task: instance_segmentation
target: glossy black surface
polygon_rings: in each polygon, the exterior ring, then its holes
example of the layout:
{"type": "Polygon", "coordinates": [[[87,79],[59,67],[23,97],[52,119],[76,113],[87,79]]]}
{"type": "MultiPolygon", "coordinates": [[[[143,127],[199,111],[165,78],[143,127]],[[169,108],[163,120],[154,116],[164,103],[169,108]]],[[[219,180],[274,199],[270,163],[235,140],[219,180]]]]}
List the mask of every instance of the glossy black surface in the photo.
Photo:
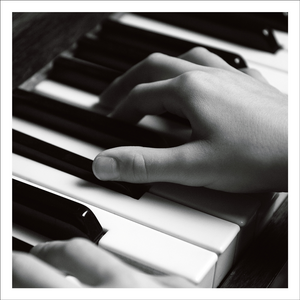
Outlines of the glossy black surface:
{"type": "Polygon", "coordinates": [[[78,47],[75,51],[75,56],[95,63],[102,64],[108,67],[121,71],[125,71],[132,66],[154,52],[159,52],[173,56],[178,56],[197,46],[205,47],[210,51],[220,56],[231,65],[236,68],[243,68],[247,66],[245,61],[240,55],[216,48],[203,44],[194,43],[184,40],[148,31],[135,27],[129,26],[113,20],[107,19],[102,23],[102,27],[99,33],[98,39],[92,39],[85,37],[79,40],[78,47]]]}
{"type": "Polygon", "coordinates": [[[33,246],[17,238],[13,237],[12,242],[13,250],[16,251],[29,252],[33,246]]]}
{"type": "Polygon", "coordinates": [[[275,14],[269,13],[262,16],[258,13],[221,13],[209,13],[142,13],[143,16],[154,19],[205,34],[206,35],[215,37],[234,43],[268,52],[274,53],[280,48],[273,34],[271,26],[278,26],[287,24],[287,17],[285,21],[283,13],[281,14],[282,20],[275,14]]]}
{"type": "Polygon", "coordinates": [[[13,180],[13,222],[50,238],[59,240],[68,239],[75,237],[83,237],[97,243],[103,234],[103,230],[101,225],[91,210],[87,207],[81,204],[59,196],[37,188],[19,181],[17,180],[13,180]]]}
{"type": "Polygon", "coordinates": [[[121,75],[121,72],[116,71],[112,69],[106,68],[102,66],[78,59],[60,56],[55,59],[53,63],[53,66],[49,74],[48,78],[74,87],[94,94],[99,94],[117,77],[121,75]]]}

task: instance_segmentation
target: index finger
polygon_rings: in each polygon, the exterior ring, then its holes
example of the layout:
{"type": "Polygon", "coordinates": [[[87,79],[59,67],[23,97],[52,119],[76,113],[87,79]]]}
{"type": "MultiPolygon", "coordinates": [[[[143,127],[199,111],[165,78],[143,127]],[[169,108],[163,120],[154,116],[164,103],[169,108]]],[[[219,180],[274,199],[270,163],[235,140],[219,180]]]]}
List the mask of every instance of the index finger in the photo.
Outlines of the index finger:
{"type": "Polygon", "coordinates": [[[204,68],[199,65],[174,57],[159,53],[153,53],[144,60],[133,67],[124,74],[117,78],[112,83],[100,96],[100,104],[113,109],[119,102],[125,98],[134,87],[142,83],[149,83],[162,80],[173,78],[188,71],[197,70],[204,68]]]}

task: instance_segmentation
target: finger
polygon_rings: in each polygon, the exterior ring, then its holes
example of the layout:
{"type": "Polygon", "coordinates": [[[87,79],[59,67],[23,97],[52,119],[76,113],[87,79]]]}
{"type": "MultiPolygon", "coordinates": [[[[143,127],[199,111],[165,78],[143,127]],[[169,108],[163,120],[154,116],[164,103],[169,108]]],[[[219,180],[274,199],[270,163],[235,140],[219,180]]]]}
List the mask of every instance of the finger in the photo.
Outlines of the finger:
{"type": "MultiPolygon", "coordinates": [[[[205,94],[205,91],[212,81],[212,75],[207,72],[198,70],[198,71],[185,72],[185,73],[174,78],[150,83],[141,84],[132,89],[127,98],[123,101],[117,107],[110,115],[111,117],[131,123],[136,123],[142,119],[145,115],[160,114],[166,111],[189,120],[194,129],[193,122],[197,120],[197,127],[201,127],[199,117],[195,112],[195,109],[200,107],[201,103],[201,92],[196,99],[192,91],[196,88],[205,94]]],[[[199,130],[204,130],[204,126],[203,128],[199,128],[199,130]]]]}
{"type": "Polygon", "coordinates": [[[149,83],[141,84],[135,87],[129,94],[127,98],[120,103],[110,115],[113,118],[125,121],[133,124],[138,122],[146,115],[157,115],[162,113],[168,111],[179,116],[184,117],[182,113],[181,105],[176,94],[177,89],[173,89],[174,85],[171,78],[167,80],[160,81],[149,83]]]}
{"type": "Polygon", "coordinates": [[[16,288],[73,288],[78,286],[72,283],[65,278],[65,275],[60,272],[51,266],[31,255],[26,254],[21,252],[13,252],[13,287],[16,288]]]}
{"type": "Polygon", "coordinates": [[[147,83],[171,78],[175,77],[183,73],[188,71],[201,69],[201,66],[173,57],[159,53],[155,53],[133,67],[124,74],[116,79],[100,96],[100,104],[104,106],[112,108],[123,99],[127,96],[130,91],[137,85],[143,83],[147,83]]]}
{"type": "Polygon", "coordinates": [[[161,148],[132,147],[122,147],[105,150],[96,157],[93,163],[93,171],[96,177],[101,180],[116,180],[137,183],[170,182],[183,184],[193,186],[204,186],[209,185],[212,179],[210,173],[210,158],[209,160],[210,146],[208,142],[197,141],[176,147],[163,149],[161,148]]]}
{"type": "Polygon", "coordinates": [[[244,68],[240,69],[240,71],[260,81],[264,83],[268,83],[268,81],[266,79],[258,70],[250,68],[244,68]]]}
{"type": "Polygon", "coordinates": [[[196,64],[209,67],[218,68],[230,71],[237,72],[238,72],[236,69],[231,66],[219,56],[202,47],[196,47],[178,57],[182,59],[190,62],[196,64]]]}
{"type": "Polygon", "coordinates": [[[82,283],[94,286],[101,286],[105,285],[110,281],[117,280],[113,277],[117,277],[120,274],[124,274],[126,266],[122,262],[112,255],[88,241],[80,238],[76,238],[69,241],[57,241],[44,244],[40,244],[34,247],[31,251],[32,254],[58,269],[79,279],[82,283]]]}
{"type": "Polygon", "coordinates": [[[231,66],[219,56],[202,47],[196,47],[178,57],[180,57],[180,58],[196,64],[211,67],[222,69],[235,72],[239,72],[240,71],[264,83],[268,83],[268,82],[264,77],[258,70],[249,68],[243,68],[238,70],[231,66]]]}

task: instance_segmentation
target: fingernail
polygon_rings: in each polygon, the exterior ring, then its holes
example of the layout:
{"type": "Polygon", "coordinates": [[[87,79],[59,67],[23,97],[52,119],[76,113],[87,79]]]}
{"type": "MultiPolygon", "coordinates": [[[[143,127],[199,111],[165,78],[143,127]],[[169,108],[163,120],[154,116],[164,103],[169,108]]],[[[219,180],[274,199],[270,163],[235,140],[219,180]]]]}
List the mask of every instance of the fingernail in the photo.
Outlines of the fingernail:
{"type": "Polygon", "coordinates": [[[105,156],[97,156],[93,163],[93,171],[96,177],[101,180],[117,180],[119,177],[119,170],[117,162],[114,158],[105,156]]]}

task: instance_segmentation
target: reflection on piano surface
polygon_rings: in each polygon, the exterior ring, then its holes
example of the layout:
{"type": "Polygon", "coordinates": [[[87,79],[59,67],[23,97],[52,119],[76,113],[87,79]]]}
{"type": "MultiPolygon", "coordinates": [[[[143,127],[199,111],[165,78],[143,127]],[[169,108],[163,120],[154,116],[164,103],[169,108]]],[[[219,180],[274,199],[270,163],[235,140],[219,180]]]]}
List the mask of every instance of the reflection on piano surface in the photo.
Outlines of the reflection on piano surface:
{"type": "MultiPolygon", "coordinates": [[[[257,14],[215,21],[215,15],[207,16],[193,14],[193,27],[186,21],[186,15],[173,16],[169,14],[113,14],[104,19],[91,31],[91,24],[104,16],[93,17],[89,21],[89,32],[81,38],[77,34],[75,43],[45,66],[37,65],[40,70],[19,86],[24,77],[14,65],[14,84],[16,88],[13,93],[13,132],[14,227],[13,232],[14,237],[31,245],[51,239],[60,239],[54,232],[33,230],[35,225],[27,226],[25,221],[34,209],[35,223],[57,217],[66,228],[68,223],[60,214],[45,216],[45,210],[40,211],[21,198],[19,189],[25,184],[26,193],[43,193],[33,187],[50,192],[48,202],[38,207],[45,207],[58,196],[70,201],[70,207],[76,203],[96,216],[103,228],[95,242],[106,249],[132,262],[148,272],[181,275],[200,287],[267,287],[287,260],[287,244],[283,242],[281,252],[282,256],[265,279],[258,282],[237,282],[231,272],[232,267],[236,268],[249,247],[260,237],[274,213],[282,203],[286,203],[286,193],[233,194],[214,191],[203,188],[187,187],[174,184],[158,183],[147,185],[137,185],[114,182],[110,183],[101,182],[93,177],[91,170],[91,161],[102,149],[123,145],[136,145],[158,147],[167,147],[177,145],[187,140],[191,131],[187,122],[171,115],[147,116],[136,127],[105,117],[106,110],[99,106],[99,94],[117,77],[133,65],[153,52],[161,52],[176,56],[200,44],[224,58],[228,63],[237,68],[251,67],[258,69],[270,83],[287,94],[287,18],[284,14],[264,15],[257,14]],[[223,28],[223,34],[219,29],[216,37],[212,31],[200,30],[209,28],[223,28]],[[255,26],[245,26],[251,19],[255,26]],[[245,24],[238,23],[244,18],[248,18],[245,24]],[[22,214],[22,206],[29,214],[22,214]]],[[[80,224],[70,216],[70,223],[75,224],[74,235],[84,234],[80,224]]],[[[22,16],[15,14],[16,29],[22,16]]],[[[40,18],[39,14],[28,14],[28,18],[40,18]]],[[[74,14],[62,14],[72,19],[74,14]]],[[[30,73],[38,71],[36,66],[30,73]]]]}

